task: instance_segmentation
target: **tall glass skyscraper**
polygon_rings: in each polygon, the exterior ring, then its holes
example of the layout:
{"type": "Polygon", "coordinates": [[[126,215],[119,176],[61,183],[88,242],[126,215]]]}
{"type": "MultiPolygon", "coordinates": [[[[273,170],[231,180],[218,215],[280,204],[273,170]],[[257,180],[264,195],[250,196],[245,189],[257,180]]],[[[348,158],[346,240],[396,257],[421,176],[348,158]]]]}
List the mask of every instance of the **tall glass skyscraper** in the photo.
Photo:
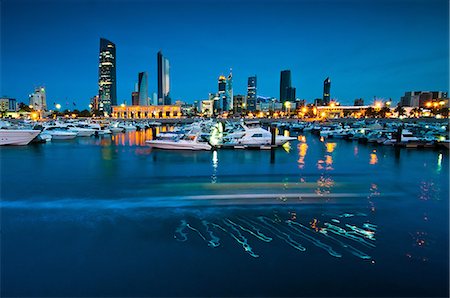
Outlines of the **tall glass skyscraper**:
{"type": "Polygon", "coordinates": [[[232,71],[230,68],[230,72],[227,78],[226,83],[226,102],[224,105],[223,110],[225,111],[229,111],[233,109],[233,84],[232,75],[232,71]]]}
{"type": "Polygon", "coordinates": [[[218,92],[219,102],[215,102],[215,107],[213,108],[217,111],[219,110],[223,111],[226,106],[227,102],[226,94],[227,86],[226,88],[227,83],[227,79],[225,76],[221,75],[218,79],[218,92]]]}
{"type": "Polygon", "coordinates": [[[257,92],[257,79],[256,75],[254,76],[248,77],[247,94],[247,102],[246,106],[248,111],[254,111],[256,110],[257,92]]]}
{"type": "Polygon", "coordinates": [[[285,71],[281,71],[280,82],[280,100],[283,104],[286,101],[291,101],[295,100],[295,91],[291,90],[293,89],[291,85],[291,71],[289,70],[283,70],[285,71]],[[290,98],[293,96],[294,94],[294,98],[290,98]]]}
{"type": "Polygon", "coordinates": [[[158,105],[171,105],[170,92],[170,79],[169,70],[170,68],[168,59],[164,57],[160,50],[157,54],[157,67],[158,89],[158,105]]]}
{"type": "Polygon", "coordinates": [[[116,75],[116,48],[115,44],[108,40],[100,37],[99,64],[98,84],[99,88],[99,110],[109,114],[111,113],[111,106],[117,105],[117,98],[116,75]]]}
{"type": "Polygon", "coordinates": [[[330,101],[330,97],[331,81],[328,76],[324,81],[323,96],[323,105],[329,105],[330,101]]]}
{"type": "Polygon", "coordinates": [[[147,72],[140,72],[138,76],[138,85],[139,101],[139,105],[141,106],[145,106],[149,105],[148,100],[148,77],[147,72]]]}

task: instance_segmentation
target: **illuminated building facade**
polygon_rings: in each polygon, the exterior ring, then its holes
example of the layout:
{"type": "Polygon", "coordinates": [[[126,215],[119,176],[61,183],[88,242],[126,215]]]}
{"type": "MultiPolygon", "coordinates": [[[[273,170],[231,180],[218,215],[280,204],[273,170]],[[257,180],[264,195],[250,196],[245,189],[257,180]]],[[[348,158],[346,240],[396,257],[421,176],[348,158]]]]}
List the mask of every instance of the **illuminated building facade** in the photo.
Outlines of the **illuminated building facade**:
{"type": "Polygon", "coordinates": [[[448,98],[447,92],[437,91],[410,91],[405,93],[405,95],[401,97],[399,105],[403,107],[418,107],[427,108],[427,103],[433,102],[448,98]]]}
{"type": "Polygon", "coordinates": [[[325,105],[329,105],[330,103],[330,97],[331,81],[329,77],[328,77],[324,80],[323,95],[322,104],[325,105]]]}
{"type": "MultiPolygon", "coordinates": [[[[246,109],[246,100],[244,95],[235,95],[233,99],[233,113],[236,114],[242,114],[246,109]]],[[[248,98],[247,101],[248,103],[248,98]]]]}
{"type": "Polygon", "coordinates": [[[254,111],[256,110],[257,98],[257,79],[256,75],[248,78],[247,90],[247,94],[246,109],[249,111],[254,111]]]}
{"type": "Polygon", "coordinates": [[[170,118],[180,118],[182,115],[180,106],[172,105],[165,105],[161,106],[160,105],[156,106],[112,106],[112,118],[135,119],[147,119],[170,118]]]}
{"type": "Polygon", "coordinates": [[[148,100],[148,77],[147,72],[140,72],[138,76],[138,90],[139,104],[140,106],[144,106],[149,105],[148,100]]]}
{"type": "Polygon", "coordinates": [[[46,97],[46,92],[44,87],[39,87],[34,89],[36,90],[29,96],[29,105],[33,107],[34,110],[45,111],[47,110],[46,97]]]}
{"type": "Polygon", "coordinates": [[[5,111],[12,112],[16,112],[18,109],[17,103],[16,99],[12,98],[0,98],[0,112],[7,112],[5,111]]]}
{"type": "Polygon", "coordinates": [[[171,105],[170,92],[170,74],[169,76],[170,71],[169,60],[163,56],[162,52],[160,50],[157,54],[157,69],[158,91],[158,105],[171,105]]]}
{"type": "Polygon", "coordinates": [[[116,48],[115,44],[108,40],[101,37],[100,42],[99,65],[98,81],[99,91],[99,110],[110,115],[111,111],[111,106],[117,105],[117,97],[116,74],[116,48]]]}

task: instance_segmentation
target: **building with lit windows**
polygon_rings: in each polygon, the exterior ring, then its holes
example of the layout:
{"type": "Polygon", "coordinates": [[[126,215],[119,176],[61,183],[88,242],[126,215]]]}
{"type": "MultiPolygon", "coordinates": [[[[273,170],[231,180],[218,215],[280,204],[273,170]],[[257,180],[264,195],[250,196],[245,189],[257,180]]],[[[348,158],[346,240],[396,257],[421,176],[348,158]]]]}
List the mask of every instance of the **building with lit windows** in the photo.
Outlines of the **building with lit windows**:
{"type": "Polygon", "coordinates": [[[256,75],[254,76],[248,77],[247,92],[246,109],[249,111],[254,111],[256,110],[257,100],[257,79],[256,75]]]}
{"type": "Polygon", "coordinates": [[[328,77],[324,80],[323,95],[322,104],[325,105],[329,105],[330,103],[330,97],[331,81],[329,77],[328,77]]]}
{"type": "Polygon", "coordinates": [[[44,87],[36,87],[34,93],[33,93],[29,95],[29,104],[34,110],[45,111],[47,110],[46,97],[46,92],[44,87]]]}
{"type": "Polygon", "coordinates": [[[130,106],[123,105],[119,106],[112,106],[112,118],[133,119],[147,119],[170,118],[181,118],[182,115],[180,106],[172,105],[167,105],[159,106],[161,105],[153,106],[130,106]]]}
{"type": "Polygon", "coordinates": [[[448,95],[447,92],[437,91],[410,91],[405,93],[405,95],[401,97],[399,105],[403,107],[419,107],[426,108],[428,103],[439,101],[443,99],[448,99],[448,95]]]}
{"type": "Polygon", "coordinates": [[[226,102],[225,102],[223,107],[223,111],[231,111],[233,108],[233,84],[232,71],[230,68],[230,72],[227,78],[226,83],[226,102]]]}
{"type": "Polygon", "coordinates": [[[99,65],[98,79],[99,95],[99,110],[107,114],[111,114],[111,107],[117,104],[117,97],[116,74],[116,48],[115,44],[108,40],[100,37],[99,65]]]}
{"type": "Polygon", "coordinates": [[[157,69],[158,91],[157,95],[158,97],[158,105],[171,105],[170,92],[170,70],[169,61],[166,57],[165,58],[160,50],[157,54],[157,69]]]}
{"type": "Polygon", "coordinates": [[[18,109],[17,103],[16,99],[12,98],[0,98],[0,112],[16,112],[18,109]]]}
{"type": "Polygon", "coordinates": [[[248,103],[248,97],[247,100],[247,104],[246,101],[245,95],[235,95],[233,99],[233,113],[237,115],[239,115],[246,111],[246,110],[248,103]]]}
{"type": "Polygon", "coordinates": [[[149,105],[148,98],[148,77],[147,72],[140,72],[138,75],[138,90],[139,104],[140,106],[144,106],[149,105]]]}
{"type": "Polygon", "coordinates": [[[139,103],[139,92],[135,91],[131,93],[131,100],[132,106],[137,106],[141,105],[139,103]]]}

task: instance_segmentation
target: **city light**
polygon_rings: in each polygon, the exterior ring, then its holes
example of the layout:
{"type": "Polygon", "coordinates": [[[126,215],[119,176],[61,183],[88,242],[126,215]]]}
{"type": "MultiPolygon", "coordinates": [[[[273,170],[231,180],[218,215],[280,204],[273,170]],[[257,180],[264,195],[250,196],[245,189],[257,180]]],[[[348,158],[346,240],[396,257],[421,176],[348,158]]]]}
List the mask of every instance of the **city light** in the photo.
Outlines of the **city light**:
{"type": "Polygon", "coordinates": [[[378,102],[375,102],[375,107],[379,109],[380,107],[381,109],[382,103],[380,101],[376,101],[378,102]]]}
{"type": "Polygon", "coordinates": [[[426,105],[426,107],[431,107],[432,105],[432,103],[431,102],[427,102],[426,105]]]}
{"type": "Polygon", "coordinates": [[[55,105],[56,109],[59,109],[57,110],[61,109],[61,105],[60,104],[57,104],[55,105]]]}

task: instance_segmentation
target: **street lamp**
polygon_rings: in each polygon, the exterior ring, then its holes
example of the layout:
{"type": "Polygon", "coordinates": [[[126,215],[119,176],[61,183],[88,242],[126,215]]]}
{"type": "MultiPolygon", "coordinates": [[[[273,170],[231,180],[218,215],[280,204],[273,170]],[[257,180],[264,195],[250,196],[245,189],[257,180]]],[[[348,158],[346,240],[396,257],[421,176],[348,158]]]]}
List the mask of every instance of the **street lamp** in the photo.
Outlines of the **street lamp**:
{"type": "Polygon", "coordinates": [[[61,105],[59,104],[57,104],[55,105],[56,109],[60,110],[61,109],[61,105]]]}

